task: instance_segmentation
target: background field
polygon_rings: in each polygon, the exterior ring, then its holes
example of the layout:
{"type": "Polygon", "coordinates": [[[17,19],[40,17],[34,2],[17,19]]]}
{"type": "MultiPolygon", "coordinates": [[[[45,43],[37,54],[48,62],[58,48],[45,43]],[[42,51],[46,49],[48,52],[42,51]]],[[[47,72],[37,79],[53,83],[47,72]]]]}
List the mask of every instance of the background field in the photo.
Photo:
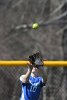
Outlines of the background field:
{"type": "MultiPolygon", "coordinates": [[[[53,60],[67,60],[67,0],[0,0],[0,60],[27,60],[29,55],[37,51],[38,50],[42,52],[44,59],[53,60]],[[27,25],[31,24],[35,22],[42,23],[44,23],[49,20],[52,22],[51,23],[41,27],[37,30],[26,28],[15,29],[17,26],[22,25],[27,25]],[[50,20],[55,20],[53,21],[50,20]]],[[[47,89],[43,88],[42,94],[40,98],[40,100],[67,100],[67,68],[52,68],[54,67],[48,68],[46,66],[46,70],[48,77],[48,87],[47,89]]],[[[21,74],[22,74],[27,70],[20,66],[16,68],[13,66],[12,68],[4,67],[0,67],[0,100],[19,100],[20,92],[21,91],[20,86],[19,78],[21,74]]]]}

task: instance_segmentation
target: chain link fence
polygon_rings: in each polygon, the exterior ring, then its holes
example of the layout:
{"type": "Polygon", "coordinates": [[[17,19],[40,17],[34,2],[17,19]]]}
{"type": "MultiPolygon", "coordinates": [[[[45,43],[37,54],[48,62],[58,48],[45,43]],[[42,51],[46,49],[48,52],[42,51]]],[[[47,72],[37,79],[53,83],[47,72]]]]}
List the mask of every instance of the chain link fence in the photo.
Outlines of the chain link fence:
{"type": "MultiPolygon", "coordinates": [[[[38,50],[42,52],[44,59],[53,60],[66,60],[67,58],[67,22],[66,24],[67,18],[67,2],[66,0],[62,1],[64,0],[37,0],[39,1],[33,0],[26,0],[28,1],[22,0],[0,0],[0,41],[0,60],[27,60],[29,55],[33,53],[38,50]],[[47,25],[40,26],[38,30],[34,30],[31,28],[24,27],[17,30],[15,28],[16,26],[23,25],[28,25],[34,23],[34,22],[38,22],[42,23],[49,22],[45,24],[47,25]]],[[[56,68],[50,67],[52,68],[46,68],[46,72],[48,77],[47,86],[46,88],[44,87],[41,93],[40,100],[67,100],[67,68],[56,68]]],[[[20,82],[19,79],[20,75],[24,74],[26,72],[27,68],[24,68],[20,66],[16,67],[12,66],[13,67],[0,66],[0,100],[19,100],[19,99],[21,92],[20,82]]]]}

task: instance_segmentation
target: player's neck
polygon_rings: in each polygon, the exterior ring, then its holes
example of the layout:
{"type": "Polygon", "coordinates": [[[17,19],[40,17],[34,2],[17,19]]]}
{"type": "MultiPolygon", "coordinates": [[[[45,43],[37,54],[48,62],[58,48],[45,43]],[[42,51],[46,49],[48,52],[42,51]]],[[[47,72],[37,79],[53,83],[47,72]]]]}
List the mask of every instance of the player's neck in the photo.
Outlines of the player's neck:
{"type": "Polygon", "coordinates": [[[39,75],[36,73],[31,73],[32,78],[33,77],[37,77],[39,75]]]}

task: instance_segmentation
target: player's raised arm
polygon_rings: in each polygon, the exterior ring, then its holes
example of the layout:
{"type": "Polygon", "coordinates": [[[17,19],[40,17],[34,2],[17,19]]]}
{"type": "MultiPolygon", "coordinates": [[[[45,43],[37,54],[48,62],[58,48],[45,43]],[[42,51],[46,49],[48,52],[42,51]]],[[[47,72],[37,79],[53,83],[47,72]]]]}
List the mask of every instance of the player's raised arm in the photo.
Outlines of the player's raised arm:
{"type": "Polygon", "coordinates": [[[29,77],[30,77],[33,66],[32,64],[28,64],[28,69],[26,73],[26,74],[20,76],[20,81],[21,79],[22,83],[28,83],[29,81],[29,77]]]}

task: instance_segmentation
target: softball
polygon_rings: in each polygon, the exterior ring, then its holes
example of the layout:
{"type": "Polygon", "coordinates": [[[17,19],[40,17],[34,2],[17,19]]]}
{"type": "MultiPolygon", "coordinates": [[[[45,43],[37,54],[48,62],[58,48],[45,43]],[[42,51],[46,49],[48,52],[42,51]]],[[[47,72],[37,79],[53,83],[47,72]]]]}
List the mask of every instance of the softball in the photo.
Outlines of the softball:
{"type": "Polygon", "coordinates": [[[34,23],[32,26],[33,29],[37,29],[39,26],[39,24],[38,23],[34,23]]]}

